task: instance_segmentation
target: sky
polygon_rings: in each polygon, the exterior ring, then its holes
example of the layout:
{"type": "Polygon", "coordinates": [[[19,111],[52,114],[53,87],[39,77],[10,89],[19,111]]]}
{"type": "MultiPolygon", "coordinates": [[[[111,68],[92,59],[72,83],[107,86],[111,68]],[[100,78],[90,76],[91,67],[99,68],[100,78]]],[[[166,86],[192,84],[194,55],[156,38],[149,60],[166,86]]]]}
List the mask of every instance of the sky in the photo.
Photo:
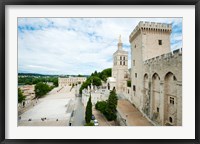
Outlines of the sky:
{"type": "Polygon", "coordinates": [[[96,70],[99,72],[107,68],[111,68],[113,64],[112,59],[113,54],[117,49],[117,45],[120,34],[123,45],[123,49],[129,52],[129,69],[131,62],[129,36],[140,21],[158,22],[172,24],[171,43],[171,50],[182,48],[182,18],[18,18],[18,73],[30,73],[49,74],[56,75],[54,74],[73,75],[81,74],[84,75],[89,75],[96,70]]]}

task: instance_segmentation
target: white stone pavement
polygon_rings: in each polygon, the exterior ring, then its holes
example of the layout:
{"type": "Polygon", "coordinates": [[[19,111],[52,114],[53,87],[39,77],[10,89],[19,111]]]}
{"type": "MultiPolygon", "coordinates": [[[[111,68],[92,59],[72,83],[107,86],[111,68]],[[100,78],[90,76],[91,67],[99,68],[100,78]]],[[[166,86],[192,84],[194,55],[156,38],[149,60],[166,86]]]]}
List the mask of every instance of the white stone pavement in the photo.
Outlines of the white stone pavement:
{"type": "Polygon", "coordinates": [[[21,119],[18,121],[18,125],[21,126],[41,126],[45,125],[56,126],[63,125],[67,126],[68,124],[71,113],[67,113],[68,103],[69,105],[70,100],[74,101],[75,99],[75,92],[73,88],[71,92],[70,93],[70,88],[72,87],[67,86],[69,87],[65,87],[60,90],[60,88],[55,88],[48,94],[44,97],[40,99],[39,98],[39,103],[33,107],[22,114],[20,115],[21,119]],[[46,118],[43,122],[41,119],[41,118],[46,118]],[[27,121],[30,119],[31,119],[31,121],[27,121]],[[57,120],[58,118],[58,122],[57,120]]]}

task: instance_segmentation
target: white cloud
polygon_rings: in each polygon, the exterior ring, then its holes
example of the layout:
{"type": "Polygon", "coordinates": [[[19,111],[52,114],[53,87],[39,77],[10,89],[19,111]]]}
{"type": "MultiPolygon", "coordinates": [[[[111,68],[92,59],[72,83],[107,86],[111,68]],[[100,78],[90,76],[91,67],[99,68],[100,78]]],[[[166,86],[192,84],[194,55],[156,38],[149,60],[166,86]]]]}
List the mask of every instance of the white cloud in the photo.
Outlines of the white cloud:
{"type": "MultiPolygon", "coordinates": [[[[130,34],[141,19],[142,20],[160,22],[165,22],[172,23],[175,25],[180,25],[182,19],[159,19],[147,18],[143,19],[135,18],[18,18],[18,30],[19,34],[18,43],[18,52],[19,72],[33,72],[37,73],[60,74],[90,74],[96,70],[99,71],[112,66],[112,61],[111,61],[113,53],[117,50],[117,46],[118,38],[121,33],[122,37],[122,41],[125,45],[129,46],[129,36],[130,34]]],[[[180,33],[172,34],[172,38],[176,40],[182,40],[180,33]]],[[[173,44],[174,47],[179,47],[180,43],[178,44],[173,44]]],[[[127,49],[130,53],[130,48],[127,49]]]]}

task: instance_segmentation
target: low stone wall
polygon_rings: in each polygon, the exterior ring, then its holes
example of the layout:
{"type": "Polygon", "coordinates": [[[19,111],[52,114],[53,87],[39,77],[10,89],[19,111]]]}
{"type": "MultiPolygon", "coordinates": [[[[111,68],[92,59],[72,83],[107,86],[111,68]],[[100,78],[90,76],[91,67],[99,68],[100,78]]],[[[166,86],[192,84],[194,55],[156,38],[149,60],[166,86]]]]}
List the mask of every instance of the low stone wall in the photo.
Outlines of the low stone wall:
{"type": "Polygon", "coordinates": [[[117,118],[116,120],[117,122],[120,126],[127,126],[127,124],[126,120],[122,117],[118,111],[116,112],[117,118]]]}
{"type": "MultiPolygon", "coordinates": [[[[105,89],[97,89],[99,90],[95,90],[91,92],[91,100],[93,105],[94,105],[99,101],[103,101],[107,100],[109,95],[109,91],[105,89]]],[[[82,92],[82,102],[85,107],[86,107],[88,101],[90,96],[90,92],[84,89],[82,92]]]]}

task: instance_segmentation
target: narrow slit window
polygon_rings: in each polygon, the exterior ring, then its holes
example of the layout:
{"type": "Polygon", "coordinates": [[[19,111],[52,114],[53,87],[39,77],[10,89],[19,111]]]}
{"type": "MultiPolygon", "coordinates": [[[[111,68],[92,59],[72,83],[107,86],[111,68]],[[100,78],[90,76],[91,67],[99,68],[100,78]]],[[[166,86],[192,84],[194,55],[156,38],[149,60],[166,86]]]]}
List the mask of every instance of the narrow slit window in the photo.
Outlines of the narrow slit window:
{"type": "Polygon", "coordinates": [[[159,108],[157,106],[157,112],[159,112],[159,108]]]}
{"type": "Polygon", "coordinates": [[[135,60],[133,60],[133,66],[135,66],[135,60]]]}
{"type": "Polygon", "coordinates": [[[133,91],[136,91],[136,88],[134,84],[133,87],[133,91]]]}
{"type": "Polygon", "coordinates": [[[158,44],[161,45],[162,45],[162,40],[158,40],[158,44]]]}
{"type": "Polygon", "coordinates": [[[174,106],[174,98],[172,97],[170,97],[170,104],[173,104],[174,106]]]}
{"type": "Polygon", "coordinates": [[[171,123],[173,123],[173,121],[172,117],[169,117],[170,124],[171,123]]]}

